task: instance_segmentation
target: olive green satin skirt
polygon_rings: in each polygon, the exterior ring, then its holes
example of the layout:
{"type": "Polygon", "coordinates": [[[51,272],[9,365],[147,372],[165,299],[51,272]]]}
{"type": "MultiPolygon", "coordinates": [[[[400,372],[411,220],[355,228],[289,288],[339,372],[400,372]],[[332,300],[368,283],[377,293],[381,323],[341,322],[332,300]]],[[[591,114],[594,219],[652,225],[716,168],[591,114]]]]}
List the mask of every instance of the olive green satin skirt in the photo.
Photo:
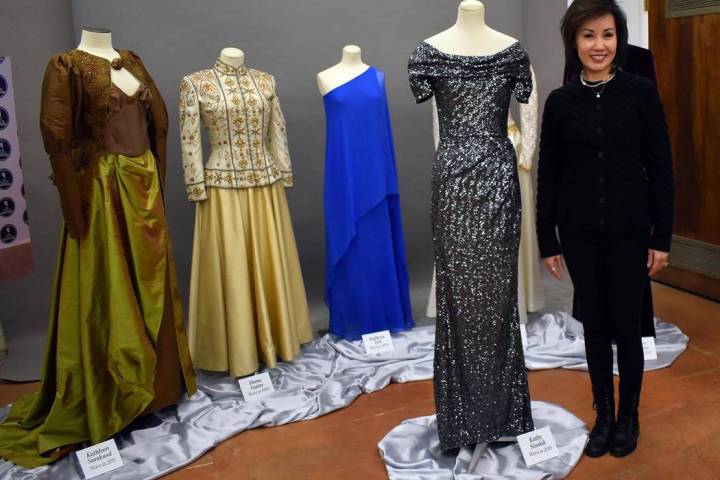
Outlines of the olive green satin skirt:
{"type": "Polygon", "coordinates": [[[52,462],[70,449],[61,448],[87,442],[94,444],[108,439],[142,414],[176,403],[184,391],[193,394],[196,388],[183,322],[166,219],[162,188],[152,153],[147,151],[141,156],[104,155],[94,164],[92,171],[83,172],[83,189],[88,200],[85,206],[87,229],[80,240],[72,239],[63,231],[59,250],[42,384],[39,392],[23,397],[14,403],[8,417],[0,426],[0,457],[26,467],[34,467],[52,462]]]}

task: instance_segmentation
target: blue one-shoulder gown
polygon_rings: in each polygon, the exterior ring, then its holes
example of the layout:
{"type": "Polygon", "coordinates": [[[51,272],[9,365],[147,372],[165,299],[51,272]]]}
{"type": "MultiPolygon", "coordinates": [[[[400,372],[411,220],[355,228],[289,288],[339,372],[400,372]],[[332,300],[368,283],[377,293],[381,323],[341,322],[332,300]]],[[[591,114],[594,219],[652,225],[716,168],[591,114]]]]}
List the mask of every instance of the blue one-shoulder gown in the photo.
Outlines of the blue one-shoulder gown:
{"type": "Polygon", "coordinates": [[[326,299],[330,314],[330,332],[353,341],[363,334],[384,330],[397,331],[411,328],[413,323],[409,292],[392,132],[384,84],[384,73],[370,66],[364,73],[324,95],[327,131],[324,200],[326,235],[326,299]]]}

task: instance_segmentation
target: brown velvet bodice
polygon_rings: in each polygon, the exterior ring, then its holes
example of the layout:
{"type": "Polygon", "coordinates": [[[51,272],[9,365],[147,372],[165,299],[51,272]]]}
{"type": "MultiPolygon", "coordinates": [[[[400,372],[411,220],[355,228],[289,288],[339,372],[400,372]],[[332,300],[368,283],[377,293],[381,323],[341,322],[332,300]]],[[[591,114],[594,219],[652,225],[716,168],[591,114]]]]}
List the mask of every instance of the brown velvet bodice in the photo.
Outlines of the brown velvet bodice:
{"type": "Polygon", "coordinates": [[[113,84],[111,88],[109,103],[109,114],[108,121],[105,131],[105,150],[110,153],[134,157],[142,155],[149,148],[148,125],[148,117],[149,105],[152,100],[152,95],[145,85],[141,84],[136,93],[130,96],[113,84]]]}
{"type": "MultiPolygon", "coordinates": [[[[53,179],[58,189],[65,221],[69,234],[76,239],[80,237],[85,225],[83,185],[87,184],[94,171],[94,165],[97,158],[108,153],[119,153],[108,150],[107,138],[109,125],[118,121],[117,112],[112,110],[113,86],[111,80],[111,62],[105,59],[80,50],[72,50],[54,56],[49,60],[43,82],[40,120],[41,134],[52,165],[53,179]]],[[[148,91],[147,113],[146,120],[148,145],[155,157],[160,175],[164,178],[166,166],[166,141],[168,125],[167,112],[161,95],[139,57],[133,52],[121,50],[119,63],[140,81],[148,91]]]]}

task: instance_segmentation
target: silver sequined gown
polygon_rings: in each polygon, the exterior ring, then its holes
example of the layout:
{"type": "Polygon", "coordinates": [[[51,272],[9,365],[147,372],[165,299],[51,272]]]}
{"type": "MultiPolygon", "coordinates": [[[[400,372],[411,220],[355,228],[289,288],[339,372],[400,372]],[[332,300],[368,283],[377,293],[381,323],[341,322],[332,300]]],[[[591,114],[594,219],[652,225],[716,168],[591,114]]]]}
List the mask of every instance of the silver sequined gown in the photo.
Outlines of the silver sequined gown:
{"type": "Polygon", "coordinates": [[[437,419],[441,448],[447,450],[467,445],[492,441],[502,436],[514,436],[533,430],[529,394],[520,334],[517,301],[517,271],[521,217],[520,194],[514,148],[507,135],[507,116],[512,93],[520,102],[527,102],[532,89],[529,58],[518,42],[495,54],[487,56],[463,56],[444,53],[424,42],[417,46],[409,61],[409,81],[417,103],[435,96],[439,116],[440,139],[433,166],[431,215],[437,277],[437,311],[434,382],[437,419]]]}

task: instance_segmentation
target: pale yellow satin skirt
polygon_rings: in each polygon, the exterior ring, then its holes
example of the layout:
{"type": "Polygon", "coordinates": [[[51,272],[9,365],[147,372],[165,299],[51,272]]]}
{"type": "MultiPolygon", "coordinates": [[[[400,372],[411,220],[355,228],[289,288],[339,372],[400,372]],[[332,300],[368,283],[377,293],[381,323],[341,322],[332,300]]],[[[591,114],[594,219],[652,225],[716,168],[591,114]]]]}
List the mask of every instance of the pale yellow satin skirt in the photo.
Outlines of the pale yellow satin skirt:
{"type": "Polygon", "coordinates": [[[262,363],[269,368],[275,367],[278,358],[289,362],[299,353],[301,345],[313,339],[302,275],[284,187],[280,181],[268,186],[237,189],[207,188],[208,198],[197,204],[196,212],[189,306],[189,339],[192,358],[195,366],[203,370],[228,372],[233,376],[244,376],[254,373],[262,363]]]}

